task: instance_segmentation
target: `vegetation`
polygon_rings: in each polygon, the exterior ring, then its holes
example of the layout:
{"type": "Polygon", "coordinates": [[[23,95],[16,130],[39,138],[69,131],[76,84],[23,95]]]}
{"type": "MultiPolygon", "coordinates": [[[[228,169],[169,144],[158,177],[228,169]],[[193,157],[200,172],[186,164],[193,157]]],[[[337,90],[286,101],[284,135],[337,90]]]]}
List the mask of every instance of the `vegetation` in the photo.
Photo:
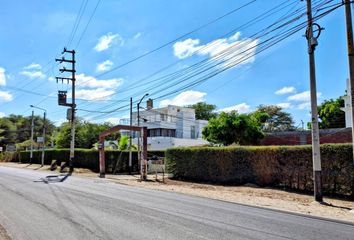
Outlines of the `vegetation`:
{"type": "Polygon", "coordinates": [[[187,107],[195,109],[195,116],[197,120],[211,120],[209,119],[214,118],[217,116],[216,109],[216,105],[209,104],[205,102],[200,102],[195,104],[187,106],[187,107]]]}
{"type": "Polygon", "coordinates": [[[217,117],[210,119],[208,125],[202,130],[203,138],[210,142],[218,144],[227,145],[234,144],[232,143],[243,145],[256,144],[264,136],[261,130],[261,126],[257,118],[249,114],[239,114],[235,111],[229,113],[221,112],[217,117]]]}
{"type": "MultiPolygon", "coordinates": [[[[29,140],[31,133],[31,124],[32,116],[25,117],[20,115],[13,115],[13,114],[6,117],[0,118],[0,146],[4,146],[8,144],[12,144],[21,143],[29,140]]],[[[43,118],[40,116],[34,116],[34,140],[42,136],[43,126],[43,118]]],[[[54,131],[55,125],[49,120],[45,121],[46,130],[46,134],[47,144],[50,140],[50,137],[54,131]]]]}
{"type": "MultiPolygon", "coordinates": [[[[166,150],[166,167],[168,172],[173,174],[175,178],[198,181],[219,183],[238,184],[252,183],[260,185],[277,186],[311,192],[313,188],[312,157],[312,149],[310,145],[305,146],[239,147],[174,148],[166,150]]],[[[354,198],[354,167],[352,164],[352,146],[349,144],[334,144],[330,145],[322,145],[321,150],[323,190],[325,194],[342,195],[346,195],[354,198]]]]}
{"type": "Polygon", "coordinates": [[[336,99],[325,100],[322,104],[321,103],[318,107],[318,113],[320,121],[319,122],[319,128],[323,129],[332,128],[344,128],[345,126],[345,112],[339,108],[344,107],[344,100],[340,97],[336,99]]]}
{"type": "Polygon", "coordinates": [[[293,118],[291,117],[290,113],[284,112],[281,107],[274,105],[259,105],[254,113],[257,118],[260,122],[262,126],[262,130],[266,132],[270,132],[287,131],[295,130],[293,118]]]}

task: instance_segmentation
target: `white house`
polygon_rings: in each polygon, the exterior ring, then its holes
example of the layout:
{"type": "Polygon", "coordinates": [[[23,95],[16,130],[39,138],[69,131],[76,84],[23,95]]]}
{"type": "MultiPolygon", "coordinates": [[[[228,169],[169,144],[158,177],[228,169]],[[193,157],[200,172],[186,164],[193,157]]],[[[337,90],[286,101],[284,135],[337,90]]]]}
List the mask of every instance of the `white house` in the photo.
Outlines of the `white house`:
{"type": "Polygon", "coordinates": [[[347,86],[346,95],[342,97],[341,97],[344,101],[344,107],[340,109],[345,112],[345,118],[346,128],[352,127],[351,107],[351,95],[350,97],[351,88],[349,79],[347,79],[347,86]]]}
{"type": "MultiPolygon", "coordinates": [[[[202,128],[207,125],[208,121],[204,120],[195,120],[195,109],[170,105],[166,107],[155,109],[149,109],[140,111],[140,126],[146,126],[148,129],[148,150],[164,150],[172,147],[195,146],[199,146],[208,144],[210,143],[202,139],[202,128]]],[[[137,112],[134,112],[132,117],[133,121],[133,125],[137,125],[137,112]]],[[[133,132],[133,144],[137,144],[137,133],[133,132]]],[[[122,119],[119,124],[128,124],[129,120],[127,119],[122,119]]],[[[121,133],[124,134],[129,134],[128,130],[121,133]]]]}

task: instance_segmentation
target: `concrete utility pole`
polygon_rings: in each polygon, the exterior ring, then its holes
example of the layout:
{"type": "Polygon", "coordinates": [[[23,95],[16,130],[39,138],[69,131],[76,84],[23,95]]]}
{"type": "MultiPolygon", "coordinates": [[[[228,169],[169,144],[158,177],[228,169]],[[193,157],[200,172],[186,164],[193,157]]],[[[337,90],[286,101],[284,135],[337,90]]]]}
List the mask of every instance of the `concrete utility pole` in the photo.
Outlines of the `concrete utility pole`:
{"type": "Polygon", "coordinates": [[[352,136],[353,154],[352,159],[354,165],[354,106],[354,59],[353,38],[352,16],[351,11],[351,0],[344,0],[345,6],[345,15],[346,21],[347,39],[348,56],[349,64],[349,68],[350,94],[351,104],[351,111],[352,131],[352,136]]]}
{"type": "MultiPolygon", "coordinates": [[[[138,161],[140,164],[140,170],[142,178],[141,180],[146,180],[146,174],[144,174],[145,172],[145,165],[142,160],[141,157],[140,144],[141,130],[139,130],[138,137],[138,161]]],[[[137,122],[138,128],[140,125],[140,105],[144,98],[150,94],[146,93],[140,100],[137,105],[137,122]]],[[[143,136],[145,137],[144,134],[143,136]]],[[[147,159],[142,159],[145,160],[147,159]]]]}
{"type": "MultiPolygon", "coordinates": [[[[70,104],[66,103],[66,102],[61,104],[60,99],[59,100],[59,104],[61,105],[68,106],[72,107],[69,115],[71,124],[71,132],[70,153],[70,157],[69,162],[70,172],[74,171],[73,170],[74,153],[75,145],[75,111],[76,107],[75,100],[75,80],[76,82],[75,76],[76,72],[75,67],[76,60],[75,62],[75,50],[67,50],[65,47],[62,53],[62,54],[66,53],[70,53],[72,56],[71,60],[65,59],[63,56],[61,59],[57,59],[55,60],[61,63],[64,62],[71,63],[72,65],[72,69],[67,69],[64,67],[58,71],[62,72],[68,72],[72,73],[72,77],[68,78],[56,77],[57,81],[59,80],[63,81],[64,80],[71,81],[72,83],[72,103],[70,104]]],[[[66,100],[66,94],[65,96],[65,102],[66,100]]],[[[63,94],[63,92],[60,93],[63,94]]]]}
{"type": "Polygon", "coordinates": [[[318,24],[315,24],[318,29],[317,37],[314,37],[312,13],[312,7],[311,0],[307,0],[308,27],[306,33],[308,44],[309,63],[310,73],[310,83],[311,105],[311,119],[312,127],[311,125],[312,139],[312,146],[313,162],[314,184],[314,196],[316,201],[321,202],[323,201],[322,190],[322,182],[320,148],[319,132],[318,121],[317,98],[316,82],[315,63],[315,58],[314,53],[315,49],[318,44],[317,39],[319,37],[321,29],[318,24]]]}
{"type": "Polygon", "coordinates": [[[30,150],[30,164],[32,163],[33,157],[33,141],[34,135],[33,137],[34,133],[34,111],[32,110],[31,126],[31,140],[30,138],[31,143],[30,150]]]}
{"type": "MultiPolygon", "coordinates": [[[[129,174],[131,174],[132,170],[132,130],[130,130],[129,133],[129,174]]],[[[133,108],[132,96],[130,99],[130,128],[132,125],[132,106],[133,108]]]]}
{"type": "MultiPolygon", "coordinates": [[[[36,108],[41,110],[44,111],[43,118],[43,132],[42,137],[43,143],[42,147],[41,164],[42,168],[44,166],[45,150],[45,144],[46,138],[45,140],[46,130],[46,123],[45,125],[46,119],[46,109],[42,108],[32,105],[29,105],[33,108],[36,108]]],[[[33,122],[33,116],[32,118],[32,124],[33,122]]],[[[32,151],[31,152],[32,154],[32,151]]]]}

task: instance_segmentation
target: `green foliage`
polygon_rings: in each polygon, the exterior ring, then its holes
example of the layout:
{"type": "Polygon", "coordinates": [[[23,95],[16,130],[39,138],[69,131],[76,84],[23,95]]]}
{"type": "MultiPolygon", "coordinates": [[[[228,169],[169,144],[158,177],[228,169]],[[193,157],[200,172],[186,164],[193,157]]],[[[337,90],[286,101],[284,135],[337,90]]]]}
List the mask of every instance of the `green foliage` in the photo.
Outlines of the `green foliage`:
{"type": "Polygon", "coordinates": [[[187,106],[187,107],[195,109],[195,116],[197,120],[208,120],[217,116],[217,113],[215,112],[216,108],[216,106],[211,104],[207,104],[206,102],[200,102],[195,104],[187,106]]]}
{"type": "Polygon", "coordinates": [[[294,124],[294,122],[290,114],[291,113],[284,112],[281,107],[274,105],[261,105],[259,106],[258,106],[256,111],[253,113],[262,125],[262,130],[266,132],[286,131],[290,131],[295,129],[294,124]]]}
{"type": "Polygon", "coordinates": [[[234,143],[242,145],[252,144],[256,144],[264,136],[260,128],[260,125],[256,118],[251,115],[243,114],[239,114],[234,111],[230,113],[221,112],[218,117],[210,119],[208,125],[204,127],[202,132],[203,138],[210,142],[218,144],[229,145],[234,143]]]}
{"type": "MultiPolygon", "coordinates": [[[[7,117],[0,118],[0,145],[5,145],[9,143],[21,143],[25,141],[30,139],[31,131],[31,126],[32,116],[25,117],[20,115],[14,115],[12,114],[7,117]]],[[[38,137],[42,137],[43,127],[43,118],[40,116],[34,116],[34,141],[38,137]]],[[[55,128],[54,124],[51,121],[47,120],[45,121],[46,131],[47,144],[55,128]]]]}
{"type": "Polygon", "coordinates": [[[118,144],[119,150],[128,150],[129,144],[129,136],[122,136],[119,140],[118,144]]]}
{"type": "Polygon", "coordinates": [[[340,97],[336,99],[325,100],[322,104],[321,103],[318,107],[318,113],[320,121],[319,122],[319,128],[323,129],[332,128],[344,128],[345,126],[345,112],[339,109],[344,106],[344,100],[340,97]]]}
{"type": "MultiPolygon", "coordinates": [[[[310,192],[313,190],[312,169],[312,149],[310,145],[304,146],[295,146],[227,147],[185,148],[175,148],[166,150],[166,170],[176,178],[198,181],[220,183],[237,184],[254,183],[262,186],[266,185],[282,187],[310,192]]],[[[321,145],[322,172],[323,190],[325,194],[342,195],[346,195],[354,197],[354,167],[352,164],[352,146],[348,144],[321,145]]]]}
{"type": "MultiPolygon", "coordinates": [[[[78,119],[75,124],[75,147],[79,148],[83,148],[90,149],[98,140],[99,134],[108,129],[112,127],[109,123],[101,124],[97,124],[91,123],[78,119]]],[[[68,122],[64,122],[60,127],[56,135],[56,144],[57,148],[69,148],[71,139],[71,124],[68,122]]],[[[119,138],[120,135],[119,132],[113,135],[106,138],[108,140],[115,140],[119,138]]]]}
{"type": "MultiPolygon", "coordinates": [[[[112,173],[115,167],[117,167],[116,172],[128,172],[129,165],[129,151],[107,150],[109,151],[105,151],[105,164],[107,173],[112,173]]],[[[73,163],[75,168],[86,168],[95,171],[99,171],[99,153],[97,150],[89,149],[75,149],[75,158],[73,163]]],[[[70,154],[70,149],[51,149],[49,150],[45,150],[45,165],[50,165],[53,160],[57,160],[58,166],[63,162],[68,161],[70,154]]],[[[30,163],[30,151],[23,151],[19,152],[2,154],[0,156],[0,161],[10,161],[15,162],[30,163]]],[[[33,163],[40,164],[41,162],[41,151],[37,150],[33,152],[33,163]]],[[[138,167],[137,152],[133,150],[133,171],[137,171],[138,167]]],[[[154,155],[164,157],[165,153],[164,151],[148,151],[148,156],[154,155]]]]}

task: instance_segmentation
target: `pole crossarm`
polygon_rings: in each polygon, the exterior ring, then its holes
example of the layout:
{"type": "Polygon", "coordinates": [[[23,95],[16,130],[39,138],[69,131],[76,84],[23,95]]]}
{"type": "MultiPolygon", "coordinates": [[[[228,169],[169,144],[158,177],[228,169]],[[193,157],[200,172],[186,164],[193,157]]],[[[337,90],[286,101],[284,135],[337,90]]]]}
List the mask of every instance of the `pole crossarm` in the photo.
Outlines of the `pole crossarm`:
{"type": "Polygon", "coordinates": [[[70,60],[66,59],[63,57],[60,59],[56,59],[54,60],[61,63],[66,62],[71,63],[75,63],[75,60],[70,60]]]}
{"type": "Polygon", "coordinates": [[[66,69],[64,66],[63,68],[58,70],[61,72],[69,72],[74,73],[77,72],[73,69],[66,69]]]}

